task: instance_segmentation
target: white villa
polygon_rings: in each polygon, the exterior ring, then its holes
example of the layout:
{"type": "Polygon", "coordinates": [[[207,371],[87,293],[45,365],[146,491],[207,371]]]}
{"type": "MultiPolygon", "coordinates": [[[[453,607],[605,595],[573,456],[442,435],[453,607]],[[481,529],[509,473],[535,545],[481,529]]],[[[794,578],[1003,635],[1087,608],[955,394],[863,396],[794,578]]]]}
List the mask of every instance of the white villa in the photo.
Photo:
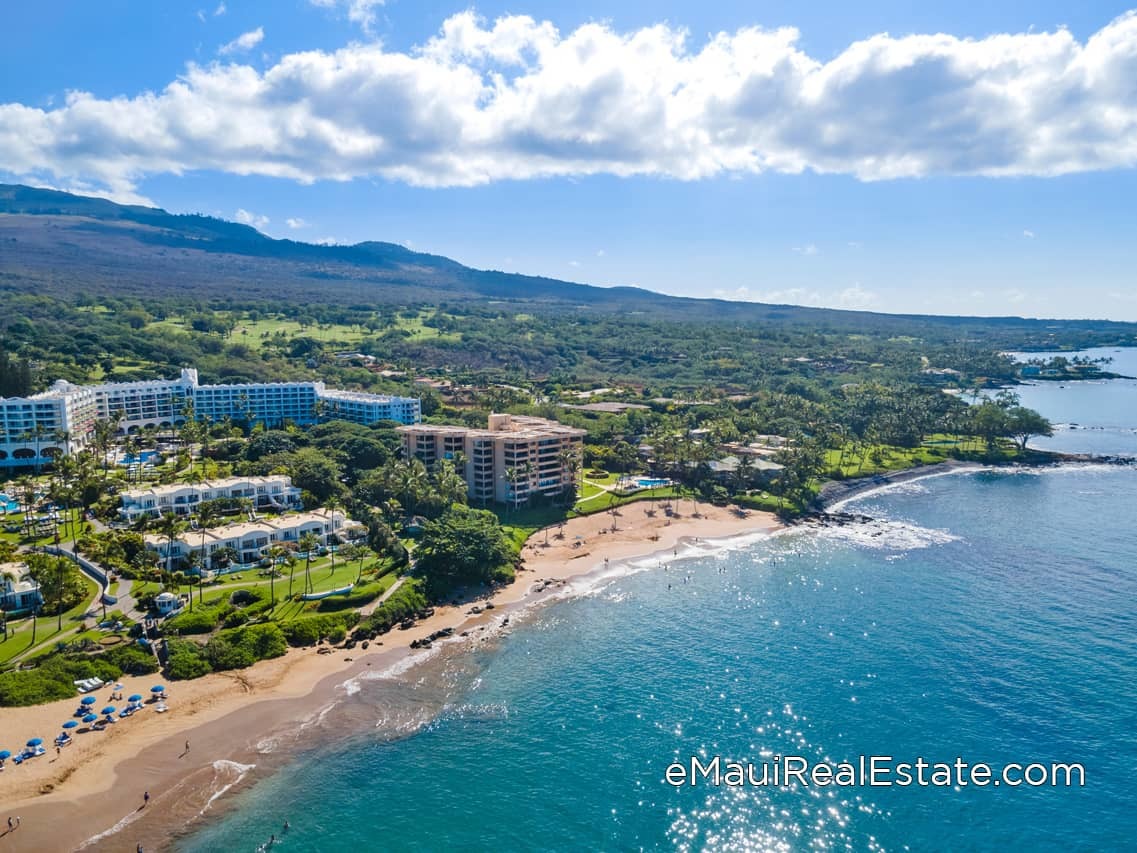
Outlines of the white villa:
{"type": "Polygon", "coordinates": [[[254,563],[267,556],[271,547],[280,544],[297,545],[301,537],[310,533],[316,536],[321,546],[338,544],[337,542],[357,538],[366,532],[363,524],[347,518],[342,512],[330,510],[318,510],[251,522],[240,522],[220,527],[184,532],[174,540],[171,552],[166,537],[156,534],[144,534],[145,547],[157,554],[164,562],[171,553],[173,560],[183,560],[192,552],[202,553],[205,569],[217,569],[213,564],[214,556],[223,549],[234,549],[239,564],[254,563]]]}
{"type": "Polygon", "coordinates": [[[487,429],[476,429],[458,426],[419,424],[398,427],[404,438],[404,448],[408,458],[417,457],[428,467],[441,459],[454,459],[461,453],[465,461],[456,470],[466,483],[469,497],[476,502],[525,503],[534,495],[556,496],[575,483],[574,459],[579,460],[586,431],[541,418],[507,414],[489,414],[487,429]]]}
{"type": "Polygon", "coordinates": [[[142,516],[158,517],[170,513],[181,516],[191,514],[201,502],[225,498],[249,499],[255,508],[269,508],[279,511],[301,508],[301,489],[293,485],[288,475],[270,475],[268,476],[233,477],[194,484],[157,485],[121,491],[120,517],[132,523],[142,516]]]}
{"type": "Polygon", "coordinates": [[[36,608],[44,602],[38,583],[26,575],[26,567],[21,564],[4,564],[0,569],[0,610],[11,611],[27,610],[36,608]]]}
{"type": "Polygon", "coordinates": [[[421,421],[420,399],[331,389],[319,381],[200,385],[196,368],[183,368],[178,378],[79,386],[60,379],[47,391],[24,398],[0,398],[0,467],[46,464],[57,456],[73,454],[90,443],[97,419],[108,419],[121,412],[120,433],[133,433],[144,427],[170,428],[185,422],[192,402],[194,416],[199,420],[261,423],[271,427],[290,422],[303,426],[337,418],[369,425],[386,419],[408,425],[421,421]]]}

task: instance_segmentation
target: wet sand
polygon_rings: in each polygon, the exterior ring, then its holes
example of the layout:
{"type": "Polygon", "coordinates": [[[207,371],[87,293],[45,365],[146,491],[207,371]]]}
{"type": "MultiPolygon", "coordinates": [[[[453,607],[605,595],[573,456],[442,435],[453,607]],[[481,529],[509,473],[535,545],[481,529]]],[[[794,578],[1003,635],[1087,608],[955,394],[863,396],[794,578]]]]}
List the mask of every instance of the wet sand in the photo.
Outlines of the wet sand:
{"type": "MultiPolygon", "coordinates": [[[[322,656],[314,649],[291,649],[286,656],[239,671],[169,684],[169,712],[158,715],[152,707],[103,731],[80,734],[58,757],[53,750],[18,767],[8,763],[0,779],[0,851],[46,851],[83,849],[132,851],[140,841],[148,851],[162,849],[174,831],[197,819],[221,790],[242,782],[249,767],[283,760],[279,752],[266,759],[265,741],[294,737],[346,694],[344,683],[361,674],[378,672],[406,661],[411,643],[446,627],[478,637],[490,635],[512,612],[558,595],[572,594],[573,585],[629,559],[678,553],[682,545],[770,531],[781,525],[773,515],[753,512],[741,517],[731,510],[686,502],[672,515],[643,503],[624,506],[616,517],[600,512],[533,535],[523,550],[524,567],[513,584],[490,595],[471,594],[457,605],[438,606],[434,615],[406,631],[395,629],[367,649],[338,649],[322,656]],[[8,814],[22,817],[20,829],[4,834],[8,814]],[[471,615],[471,604],[483,605],[491,600],[495,608],[471,615]],[[143,806],[146,790],[152,798],[143,806]]],[[[37,735],[49,744],[78,706],[78,697],[32,708],[0,709],[0,746],[13,750],[37,735]]],[[[155,675],[123,679],[123,695],[144,694],[162,679],[155,675]]],[[[96,709],[104,707],[109,689],[99,690],[96,709]]]]}

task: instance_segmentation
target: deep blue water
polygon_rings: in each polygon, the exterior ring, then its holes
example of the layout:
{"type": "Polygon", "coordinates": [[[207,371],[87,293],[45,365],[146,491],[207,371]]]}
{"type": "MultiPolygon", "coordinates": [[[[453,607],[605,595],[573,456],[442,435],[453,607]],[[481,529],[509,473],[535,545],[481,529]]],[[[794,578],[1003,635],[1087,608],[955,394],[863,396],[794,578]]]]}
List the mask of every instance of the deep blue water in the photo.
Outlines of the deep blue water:
{"type": "Polygon", "coordinates": [[[232,807],[180,845],[181,851],[253,850],[288,819],[293,826],[273,850],[948,850],[1132,850],[1137,832],[1137,641],[1137,513],[1137,470],[1101,466],[1030,472],[989,472],[933,478],[861,498],[852,506],[877,520],[863,525],[794,533],[728,552],[698,556],[611,581],[593,594],[543,608],[495,646],[428,664],[427,675],[366,682],[325,721],[345,732],[234,797],[232,807]],[[666,765],[694,754],[753,762],[780,752],[838,761],[875,754],[934,761],[1083,762],[1086,788],[848,789],[673,789],[663,782],[666,765]],[[407,720],[441,700],[442,714],[407,737],[390,738],[390,720],[407,720]]]}

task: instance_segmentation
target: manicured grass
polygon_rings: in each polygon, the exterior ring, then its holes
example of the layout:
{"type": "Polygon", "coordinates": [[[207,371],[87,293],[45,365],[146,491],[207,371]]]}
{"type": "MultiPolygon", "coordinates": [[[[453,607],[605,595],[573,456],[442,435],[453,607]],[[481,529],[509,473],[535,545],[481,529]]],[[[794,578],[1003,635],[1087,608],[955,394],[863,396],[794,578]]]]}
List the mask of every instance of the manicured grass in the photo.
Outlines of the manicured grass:
{"type": "Polygon", "coordinates": [[[59,620],[57,616],[42,616],[37,619],[35,642],[32,644],[32,621],[30,617],[8,622],[8,631],[10,635],[7,639],[0,639],[0,665],[4,665],[33,648],[39,646],[49,640],[72,640],[75,636],[76,628],[85,622],[89,623],[96,620],[86,620],[84,616],[92,600],[99,590],[95,582],[85,575],[81,575],[87,591],[79,604],[64,613],[62,621],[62,631],[58,630],[59,620]]]}
{"type": "MultiPolygon", "coordinates": [[[[234,592],[241,589],[256,589],[266,593],[274,587],[275,596],[280,603],[270,614],[276,620],[283,621],[311,614],[319,603],[310,601],[295,602],[287,600],[289,568],[283,565],[279,567],[284,576],[276,578],[275,584],[267,577],[258,577],[259,568],[241,572],[239,580],[236,575],[223,576],[219,584],[207,584],[200,592],[203,603],[207,606],[225,601],[234,592]]],[[[346,562],[338,557],[333,572],[330,556],[314,559],[310,567],[313,592],[323,592],[353,583],[359,572],[359,561],[346,562]]],[[[363,584],[369,585],[377,581],[374,571],[386,572],[378,579],[385,591],[397,578],[390,560],[370,558],[364,562],[363,584]]],[[[294,595],[306,593],[305,563],[301,558],[292,570],[294,595]]],[[[157,592],[162,587],[153,581],[135,585],[135,597],[145,592],[157,592]]],[[[194,608],[199,607],[199,589],[193,587],[194,608]]],[[[182,586],[179,591],[185,594],[190,587],[182,586]]]]}
{"type": "MultiPolygon", "coordinates": [[[[4,526],[18,524],[22,527],[24,519],[22,512],[4,516],[0,523],[0,540],[6,540],[18,546],[38,547],[53,544],[55,540],[54,534],[49,534],[42,536],[25,536],[22,531],[17,533],[9,533],[4,530],[4,526]]],[[[71,526],[69,521],[67,524],[65,537],[64,533],[64,520],[62,516],[57,526],[62,543],[69,544],[71,540],[71,526]]],[[[72,509],[59,514],[68,516],[73,520],[80,521],[81,509],[72,509]]]]}
{"type": "MultiPolygon", "coordinates": [[[[251,320],[246,318],[238,320],[229,339],[230,342],[241,343],[258,350],[282,333],[287,338],[306,337],[325,343],[342,345],[346,348],[357,345],[373,334],[363,327],[340,324],[321,324],[302,327],[295,319],[287,319],[278,316],[251,320]]],[[[462,338],[458,333],[443,332],[424,324],[423,320],[430,316],[429,312],[424,312],[413,318],[397,317],[394,322],[374,333],[380,335],[392,328],[400,329],[406,332],[410,340],[439,340],[457,342],[462,338]]],[[[147,329],[190,331],[189,319],[184,317],[169,317],[148,325],[147,329]]]]}

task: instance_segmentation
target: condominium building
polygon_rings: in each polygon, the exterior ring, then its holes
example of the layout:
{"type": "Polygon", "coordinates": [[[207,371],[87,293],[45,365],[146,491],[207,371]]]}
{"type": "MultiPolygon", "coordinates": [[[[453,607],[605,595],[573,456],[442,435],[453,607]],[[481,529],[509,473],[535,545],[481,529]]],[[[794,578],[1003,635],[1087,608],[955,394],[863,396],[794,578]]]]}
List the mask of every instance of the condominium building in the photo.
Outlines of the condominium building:
{"type": "Polygon", "coordinates": [[[329,389],[321,382],[245,383],[201,385],[195,368],[182,368],[178,379],[107,383],[81,387],[60,379],[48,391],[25,398],[0,398],[0,466],[26,466],[49,462],[55,456],[72,454],[88,444],[93,436],[95,420],[120,416],[119,432],[133,433],[144,427],[168,428],[185,422],[191,407],[196,419],[218,422],[228,418],[236,422],[260,423],[273,427],[289,422],[304,426],[331,419],[343,419],[366,425],[386,420],[413,425],[421,419],[420,399],[329,389]]]}
{"type": "Polygon", "coordinates": [[[156,518],[164,514],[189,515],[203,502],[220,499],[249,499],[255,508],[269,508],[282,511],[301,508],[301,489],[292,485],[290,477],[286,475],[268,475],[270,476],[233,477],[194,484],[179,484],[159,485],[121,491],[120,516],[131,523],[144,516],[156,518]]]}
{"type": "Polygon", "coordinates": [[[255,563],[268,555],[274,545],[297,545],[302,537],[310,533],[315,535],[321,546],[332,545],[364,535],[365,527],[360,523],[346,517],[342,512],[331,510],[321,510],[247,522],[239,522],[220,527],[185,532],[173,540],[172,549],[167,538],[159,534],[145,534],[144,539],[147,549],[157,554],[163,562],[170,556],[175,562],[185,560],[192,551],[202,555],[201,565],[208,569],[218,569],[215,560],[221,551],[231,549],[237,556],[235,562],[246,565],[255,563]]]}
{"type": "Polygon", "coordinates": [[[541,418],[506,414],[491,414],[486,429],[442,425],[418,424],[400,427],[407,457],[418,458],[429,467],[439,460],[446,459],[456,462],[456,471],[466,481],[470,501],[481,503],[492,501],[516,505],[526,503],[535,495],[557,496],[575,485],[574,479],[586,431],[541,418]]]}

